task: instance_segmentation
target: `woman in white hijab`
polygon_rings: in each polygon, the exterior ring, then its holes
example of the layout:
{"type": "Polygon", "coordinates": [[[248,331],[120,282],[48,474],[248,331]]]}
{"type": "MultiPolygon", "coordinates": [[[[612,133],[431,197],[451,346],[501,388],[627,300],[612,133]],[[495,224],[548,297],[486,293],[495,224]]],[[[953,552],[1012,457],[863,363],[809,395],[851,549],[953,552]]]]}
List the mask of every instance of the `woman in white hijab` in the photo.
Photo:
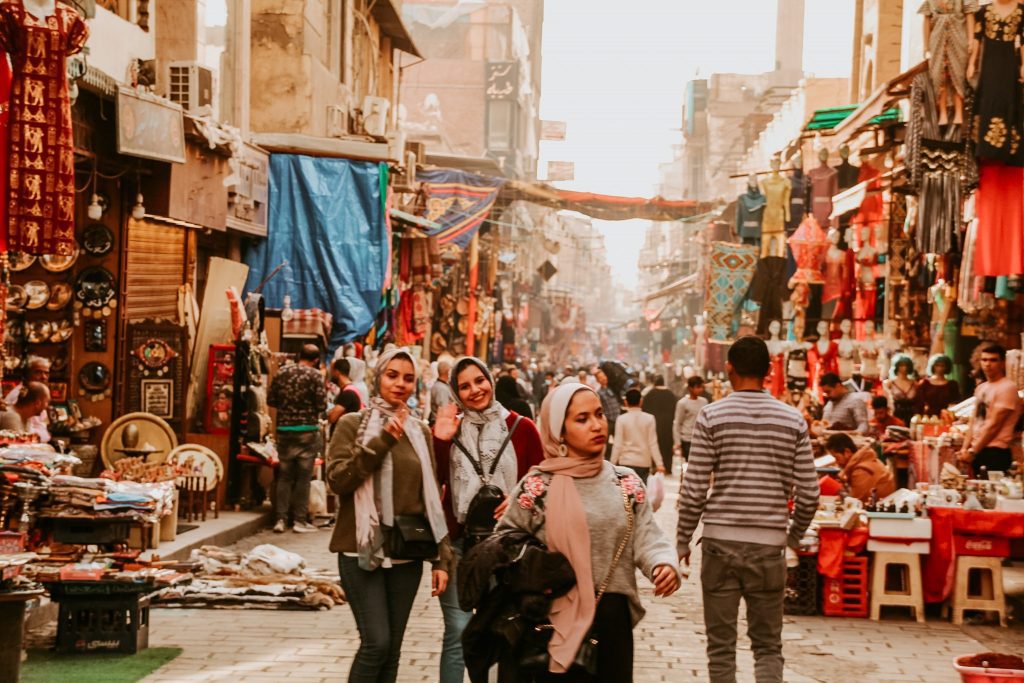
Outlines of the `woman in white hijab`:
{"type": "Polygon", "coordinates": [[[396,680],[404,631],[420,583],[424,560],[432,562],[432,596],[443,594],[453,568],[453,558],[436,478],[431,436],[426,424],[412,417],[406,404],[416,387],[417,375],[415,358],[405,349],[393,349],[381,355],[374,376],[374,391],[366,410],[343,416],[338,422],[329,448],[327,468],[328,485],[341,498],[330,550],[339,554],[339,574],[360,634],[360,646],[350,670],[349,681],[391,683],[396,680]]]}

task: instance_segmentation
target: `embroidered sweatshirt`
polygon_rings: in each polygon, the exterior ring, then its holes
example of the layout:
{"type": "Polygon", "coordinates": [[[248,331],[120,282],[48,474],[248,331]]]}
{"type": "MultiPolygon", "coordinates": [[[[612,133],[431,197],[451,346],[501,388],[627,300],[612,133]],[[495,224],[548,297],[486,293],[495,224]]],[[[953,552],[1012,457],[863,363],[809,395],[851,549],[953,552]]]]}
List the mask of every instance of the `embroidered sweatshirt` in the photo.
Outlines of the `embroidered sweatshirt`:
{"type": "Polygon", "coordinates": [[[703,537],[769,545],[797,545],[813,518],[818,502],[819,486],[813,461],[806,422],[800,412],[764,392],[740,391],[703,408],[696,421],[688,466],[679,505],[677,548],[680,555],[688,554],[690,541],[702,515],[704,524],[703,537]],[[795,500],[791,522],[788,504],[791,495],[795,500]]]}
{"type": "MultiPolygon", "coordinates": [[[[636,568],[650,580],[656,566],[669,565],[678,571],[678,559],[668,540],[657,526],[641,480],[632,470],[604,462],[601,472],[593,477],[574,480],[584,508],[590,537],[593,579],[596,591],[608,573],[611,562],[627,528],[627,516],[623,505],[621,484],[632,498],[635,518],[633,535],[611,577],[607,592],[625,595],[629,599],[634,625],[641,620],[645,612],[640,600],[636,580],[636,568]]],[[[516,529],[529,533],[546,545],[545,497],[552,475],[533,470],[521,481],[512,496],[510,505],[497,527],[497,531],[516,529]]]]}

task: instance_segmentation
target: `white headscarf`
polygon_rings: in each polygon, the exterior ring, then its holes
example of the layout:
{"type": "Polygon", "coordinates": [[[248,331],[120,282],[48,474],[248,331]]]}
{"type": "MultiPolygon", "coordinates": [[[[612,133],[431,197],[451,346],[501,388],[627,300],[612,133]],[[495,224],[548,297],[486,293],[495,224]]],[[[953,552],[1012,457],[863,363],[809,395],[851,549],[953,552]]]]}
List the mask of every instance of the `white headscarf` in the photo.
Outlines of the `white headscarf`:
{"type": "MultiPolygon", "coordinates": [[[[493,398],[494,380],[486,367],[478,358],[464,357],[458,360],[451,372],[450,383],[456,400],[464,415],[456,438],[481,467],[489,483],[497,486],[507,495],[513,490],[518,480],[518,459],[513,442],[509,440],[492,478],[489,473],[499,450],[509,434],[507,419],[510,413],[493,398]],[[492,387],[492,401],[483,411],[471,410],[458,397],[458,374],[471,365],[478,367],[492,387]]],[[[485,482],[467,460],[467,455],[453,443],[450,452],[450,476],[453,507],[456,518],[460,523],[464,522],[470,503],[485,482]]]]}
{"type": "MultiPolygon", "coordinates": [[[[385,457],[379,470],[372,476],[367,478],[355,491],[354,502],[356,521],[356,539],[359,552],[359,564],[362,569],[370,571],[380,566],[389,567],[391,563],[384,550],[384,527],[394,527],[393,474],[392,456],[390,451],[385,457]]],[[[404,424],[404,435],[417,454],[421,467],[422,493],[427,519],[436,542],[440,543],[448,534],[444,513],[440,498],[429,448],[423,433],[422,423],[410,413],[404,424]]],[[[378,361],[373,394],[357,435],[357,440],[362,446],[380,435],[387,421],[395,416],[395,407],[380,397],[380,379],[389,364],[398,357],[409,360],[418,376],[416,360],[407,350],[396,348],[383,353],[378,361]]]]}

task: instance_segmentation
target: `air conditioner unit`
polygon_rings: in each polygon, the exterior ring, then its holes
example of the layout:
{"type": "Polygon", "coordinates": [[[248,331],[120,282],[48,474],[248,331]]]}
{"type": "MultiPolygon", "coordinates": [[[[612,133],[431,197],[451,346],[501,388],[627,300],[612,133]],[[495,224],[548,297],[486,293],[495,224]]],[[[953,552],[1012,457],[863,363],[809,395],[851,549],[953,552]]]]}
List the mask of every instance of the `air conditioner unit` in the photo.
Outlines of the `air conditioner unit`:
{"type": "Polygon", "coordinates": [[[328,137],[341,138],[350,133],[348,108],[343,105],[327,105],[326,128],[326,133],[328,137]]]}
{"type": "Polygon", "coordinates": [[[205,106],[210,106],[213,102],[213,74],[211,70],[194,62],[169,62],[167,75],[168,93],[168,99],[179,104],[186,111],[193,111],[205,106]]]}
{"type": "Polygon", "coordinates": [[[364,132],[370,136],[381,137],[385,135],[387,130],[387,115],[390,104],[389,100],[385,98],[370,96],[366,96],[363,101],[362,108],[362,119],[364,132]]]}

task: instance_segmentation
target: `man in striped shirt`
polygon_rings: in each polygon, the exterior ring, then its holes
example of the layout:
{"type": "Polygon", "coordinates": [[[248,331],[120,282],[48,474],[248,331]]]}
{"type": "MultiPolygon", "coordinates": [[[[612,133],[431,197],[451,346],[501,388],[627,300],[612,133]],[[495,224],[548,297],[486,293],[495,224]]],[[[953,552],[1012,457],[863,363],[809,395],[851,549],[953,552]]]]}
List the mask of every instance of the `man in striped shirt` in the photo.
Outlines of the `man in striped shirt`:
{"type": "Polygon", "coordinates": [[[682,562],[689,562],[691,538],[703,516],[701,577],[711,683],[736,683],[736,646],[738,607],[741,597],[747,604],[748,631],[755,659],[756,683],[779,683],[783,682],[782,629],[786,575],[785,546],[797,547],[817,508],[819,487],[813,462],[806,421],[797,410],[776,400],[761,389],[771,361],[767,347],[761,338],[749,336],[737,340],[728,351],[726,367],[734,392],[724,399],[702,408],[695,425],[683,491],[680,497],[677,545],[682,562]],[[791,520],[787,503],[792,495],[796,499],[791,520]]]}

